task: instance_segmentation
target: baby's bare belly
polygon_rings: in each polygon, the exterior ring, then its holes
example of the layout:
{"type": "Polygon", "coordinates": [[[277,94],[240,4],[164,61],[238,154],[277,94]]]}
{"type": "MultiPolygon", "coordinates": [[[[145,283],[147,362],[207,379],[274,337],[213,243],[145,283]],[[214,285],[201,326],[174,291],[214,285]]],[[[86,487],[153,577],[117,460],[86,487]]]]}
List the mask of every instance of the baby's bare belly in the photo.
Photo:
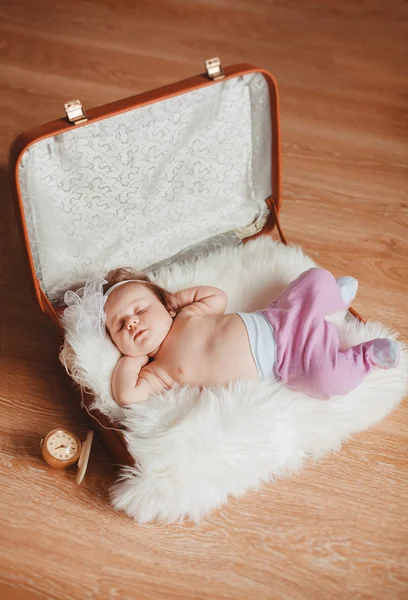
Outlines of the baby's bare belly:
{"type": "Polygon", "coordinates": [[[238,379],[258,379],[258,371],[252,355],[246,328],[240,317],[236,314],[216,316],[181,316],[177,318],[155,361],[157,367],[179,384],[206,385],[223,385],[238,379]]]}

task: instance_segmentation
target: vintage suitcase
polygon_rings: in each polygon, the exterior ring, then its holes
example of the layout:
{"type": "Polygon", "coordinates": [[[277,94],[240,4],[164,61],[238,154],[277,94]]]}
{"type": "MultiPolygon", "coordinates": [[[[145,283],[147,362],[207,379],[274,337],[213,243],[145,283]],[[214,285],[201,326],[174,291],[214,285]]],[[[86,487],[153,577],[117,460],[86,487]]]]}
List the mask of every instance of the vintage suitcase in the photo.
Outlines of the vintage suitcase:
{"type": "MultiPolygon", "coordinates": [[[[65,105],[67,117],[38,127],[19,136],[11,146],[10,163],[15,203],[38,303],[60,329],[61,301],[65,291],[81,284],[91,275],[104,276],[110,268],[132,264],[142,269],[174,260],[188,252],[202,251],[220,243],[239,243],[255,236],[271,233],[276,226],[284,243],[278,217],[280,205],[280,151],[278,90],[273,76],[265,70],[244,63],[223,69],[217,58],[206,62],[206,72],[195,77],[129,98],[85,111],[78,100],[65,105]]],[[[92,424],[113,460],[120,464],[133,464],[122,435],[110,427],[110,421],[106,416],[94,410],[92,424]]],[[[82,400],[88,407],[92,396],[84,393],[82,400]]]]}

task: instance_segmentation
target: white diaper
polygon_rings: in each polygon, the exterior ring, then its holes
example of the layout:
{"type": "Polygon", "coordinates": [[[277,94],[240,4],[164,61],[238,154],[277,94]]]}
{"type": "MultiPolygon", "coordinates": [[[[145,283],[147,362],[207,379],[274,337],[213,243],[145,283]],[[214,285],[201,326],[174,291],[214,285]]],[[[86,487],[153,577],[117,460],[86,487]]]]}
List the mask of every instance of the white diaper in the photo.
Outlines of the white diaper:
{"type": "Polygon", "coordinates": [[[246,327],[249,339],[251,351],[258,370],[259,375],[261,379],[269,379],[275,377],[274,368],[277,358],[277,347],[272,326],[263,314],[259,313],[247,313],[237,312],[244,323],[246,327]]]}

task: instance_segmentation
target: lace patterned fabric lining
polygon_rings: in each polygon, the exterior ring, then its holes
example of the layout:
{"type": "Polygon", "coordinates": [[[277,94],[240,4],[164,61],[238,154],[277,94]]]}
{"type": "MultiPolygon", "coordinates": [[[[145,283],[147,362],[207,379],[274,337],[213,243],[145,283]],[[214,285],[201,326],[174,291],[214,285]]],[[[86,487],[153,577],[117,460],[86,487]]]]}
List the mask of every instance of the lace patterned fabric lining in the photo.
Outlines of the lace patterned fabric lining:
{"type": "Polygon", "coordinates": [[[60,298],[66,290],[91,276],[104,276],[110,268],[131,265],[140,269],[182,256],[184,249],[204,242],[204,248],[213,237],[217,245],[225,233],[229,240],[238,238],[233,232],[263,220],[267,211],[265,200],[271,193],[271,130],[268,86],[262,75],[258,73],[239,77],[102,120],[37,142],[25,151],[20,163],[19,177],[31,249],[37,276],[44,291],[52,301],[60,298]]]}

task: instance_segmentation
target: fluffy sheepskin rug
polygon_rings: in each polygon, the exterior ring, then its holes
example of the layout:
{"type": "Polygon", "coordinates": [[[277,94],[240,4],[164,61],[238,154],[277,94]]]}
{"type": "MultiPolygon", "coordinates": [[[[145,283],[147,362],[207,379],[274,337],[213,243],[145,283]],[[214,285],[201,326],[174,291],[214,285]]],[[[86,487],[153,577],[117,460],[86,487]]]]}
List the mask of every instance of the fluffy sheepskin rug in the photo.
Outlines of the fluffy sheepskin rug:
{"type": "MultiPolygon", "coordinates": [[[[401,400],[407,387],[408,354],[402,344],[399,367],[389,371],[376,370],[355,390],[346,397],[336,397],[328,401],[317,400],[286,388],[277,381],[237,382],[226,388],[212,388],[202,391],[194,387],[178,388],[142,404],[123,409],[117,406],[110,395],[110,376],[119,357],[118,351],[109,340],[76,335],[68,330],[61,358],[68,366],[75,380],[96,393],[95,405],[117,422],[121,422],[127,429],[126,438],[130,453],[136,458],[138,467],[124,469],[120,478],[111,491],[112,504],[141,523],[155,519],[172,522],[187,518],[198,521],[210,511],[226,502],[229,495],[239,496],[261,484],[298,470],[306,457],[317,458],[334,449],[352,434],[366,429],[385,417],[401,400]]],[[[302,272],[315,264],[298,248],[284,246],[265,236],[242,246],[224,249],[188,264],[174,265],[155,274],[156,281],[172,291],[193,285],[208,284],[224,288],[229,298],[227,312],[256,310],[263,307],[302,272]]],[[[343,345],[347,347],[379,336],[396,338],[395,334],[379,323],[362,324],[343,313],[331,318],[338,326],[343,345]]]]}

